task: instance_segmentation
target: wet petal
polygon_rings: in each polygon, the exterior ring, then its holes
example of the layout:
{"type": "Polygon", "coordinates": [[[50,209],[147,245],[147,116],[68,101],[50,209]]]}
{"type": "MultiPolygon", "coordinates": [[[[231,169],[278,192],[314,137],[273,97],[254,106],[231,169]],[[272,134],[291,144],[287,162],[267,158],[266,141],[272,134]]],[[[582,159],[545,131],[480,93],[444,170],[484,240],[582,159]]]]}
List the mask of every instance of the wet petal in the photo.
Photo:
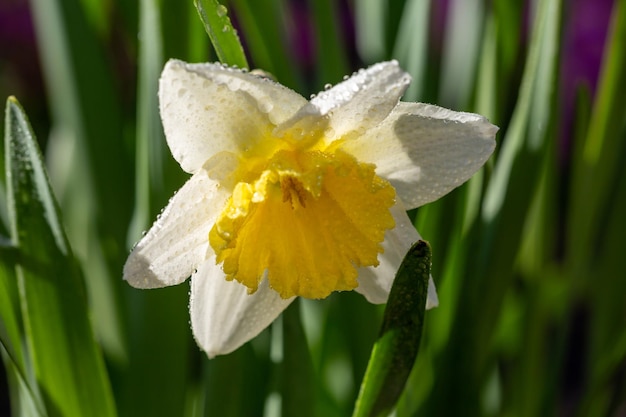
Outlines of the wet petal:
{"type": "Polygon", "coordinates": [[[390,61],[376,64],[366,69],[358,71],[346,80],[327,90],[321,92],[302,108],[290,119],[277,128],[276,133],[279,137],[281,133],[290,129],[308,131],[313,131],[317,130],[319,134],[324,134],[327,143],[340,138],[348,138],[359,135],[380,123],[394,108],[410,82],[410,76],[399,68],[397,61],[390,61]]]}
{"type": "Polygon", "coordinates": [[[190,276],[205,259],[208,245],[208,233],[223,207],[228,196],[225,190],[207,176],[206,172],[202,170],[192,176],[170,201],[168,205],[148,232],[133,249],[124,267],[124,279],[136,288],[154,288],[178,284],[190,276]]]}
{"type": "MultiPolygon", "coordinates": [[[[376,267],[359,268],[359,285],[355,290],[363,295],[370,302],[376,304],[386,303],[393,281],[401,263],[411,246],[421,238],[419,234],[411,222],[402,204],[398,203],[390,210],[397,225],[394,229],[387,231],[383,245],[384,253],[378,256],[380,264],[376,267]]],[[[429,281],[428,295],[426,309],[438,306],[438,299],[432,276],[429,281]]]]}
{"type": "Polygon", "coordinates": [[[278,293],[270,289],[265,278],[262,282],[255,293],[249,294],[245,286],[235,281],[227,281],[219,265],[215,265],[215,256],[211,256],[207,261],[202,264],[192,279],[190,310],[193,333],[197,343],[207,354],[211,358],[215,356],[232,352],[256,336],[277,318],[278,316],[295,298],[282,299],[278,293]]]}
{"type": "Polygon", "coordinates": [[[166,65],[161,76],[159,87],[160,110],[167,142],[174,157],[185,171],[195,173],[206,161],[219,152],[231,152],[238,154],[245,148],[268,136],[275,126],[291,116],[306,103],[305,99],[291,90],[270,80],[215,63],[189,64],[176,60],[170,60],[166,65]]]}
{"type": "Polygon", "coordinates": [[[495,135],[498,129],[483,117],[476,114],[456,112],[432,105],[417,103],[400,103],[383,123],[355,140],[346,142],[341,148],[352,154],[359,160],[376,164],[377,174],[391,182],[407,209],[415,208],[438,199],[466,181],[482,166],[492,153],[495,147],[495,135]]]}

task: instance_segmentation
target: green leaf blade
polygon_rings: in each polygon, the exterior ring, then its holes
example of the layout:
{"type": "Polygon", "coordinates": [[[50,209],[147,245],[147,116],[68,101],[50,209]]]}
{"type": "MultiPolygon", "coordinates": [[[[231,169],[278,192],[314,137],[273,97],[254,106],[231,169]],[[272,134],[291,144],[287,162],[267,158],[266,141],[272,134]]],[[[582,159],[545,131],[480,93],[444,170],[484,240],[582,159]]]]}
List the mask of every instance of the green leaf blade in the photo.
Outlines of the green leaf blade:
{"type": "Polygon", "coordinates": [[[6,132],[5,149],[7,176],[7,190],[12,239],[18,247],[20,254],[16,268],[26,339],[36,379],[50,415],[77,416],[93,415],[108,416],[116,415],[111,391],[101,354],[95,342],[88,315],[84,283],[62,228],[56,202],[51,192],[41,155],[28,121],[19,103],[13,98],[8,98],[6,110],[6,132]]]}
{"type": "Polygon", "coordinates": [[[283,336],[284,356],[282,365],[282,416],[288,416],[297,415],[301,417],[311,417],[315,416],[315,374],[312,361],[302,323],[300,311],[300,300],[296,299],[294,303],[283,313],[283,336]]]}

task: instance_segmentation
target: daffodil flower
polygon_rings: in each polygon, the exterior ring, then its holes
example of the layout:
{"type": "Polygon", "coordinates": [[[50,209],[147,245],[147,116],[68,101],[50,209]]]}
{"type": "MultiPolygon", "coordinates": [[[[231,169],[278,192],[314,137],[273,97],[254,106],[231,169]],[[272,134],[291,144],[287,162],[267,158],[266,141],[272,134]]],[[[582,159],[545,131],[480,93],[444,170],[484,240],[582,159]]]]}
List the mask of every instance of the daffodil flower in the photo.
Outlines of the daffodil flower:
{"type": "MultiPolygon", "coordinates": [[[[169,149],[184,171],[192,174],[131,253],[124,268],[124,278],[138,289],[176,285],[191,276],[191,323],[197,343],[210,357],[231,352],[266,328],[297,296],[320,299],[335,291],[356,290],[373,303],[385,303],[396,271],[411,245],[420,238],[405,212],[437,199],[461,184],[483,165],[494,149],[497,128],[479,115],[452,111],[427,104],[398,102],[411,79],[394,61],[375,64],[308,100],[272,80],[218,64],[190,64],[171,59],[163,69],[159,90],[160,110],[169,149]]],[[[427,308],[437,304],[436,292],[431,280],[427,308]]]]}

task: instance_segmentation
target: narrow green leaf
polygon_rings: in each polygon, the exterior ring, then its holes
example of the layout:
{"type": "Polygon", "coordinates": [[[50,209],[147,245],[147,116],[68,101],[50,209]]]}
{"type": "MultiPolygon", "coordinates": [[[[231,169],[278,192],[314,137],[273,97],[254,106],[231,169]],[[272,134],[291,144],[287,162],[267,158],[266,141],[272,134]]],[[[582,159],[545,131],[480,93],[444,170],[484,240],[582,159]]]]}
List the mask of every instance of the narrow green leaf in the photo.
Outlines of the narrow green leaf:
{"type": "Polygon", "coordinates": [[[236,31],[233,27],[229,18],[227,8],[216,0],[194,0],[194,3],[219,59],[224,64],[236,66],[240,68],[248,69],[248,64],[243,49],[236,31]]]}
{"type": "Polygon", "coordinates": [[[3,241],[0,247],[0,351],[5,367],[9,384],[10,400],[13,416],[24,415],[41,416],[45,415],[45,409],[40,395],[36,394],[38,392],[34,378],[28,371],[28,354],[25,350],[22,341],[23,329],[20,311],[20,306],[15,269],[18,254],[17,249],[8,242],[3,241]]]}
{"type": "Polygon", "coordinates": [[[20,332],[21,322],[19,307],[19,299],[17,285],[17,281],[15,275],[15,264],[17,256],[17,252],[16,247],[4,243],[0,248],[0,341],[6,349],[8,355],[13,358],[16,363],[23,372],[24,366],[20,332]]]}
{"type": "Polygon", "coordinates": [[[497,39],[498,45],[498,63],[499,71],[498,78],[504,78],[512,84],[509,88],[501,82],[499,83],[502,91],[499,92],[501,98],[513,95],[517,85],[510,82],[512,72],[515,72],[519,65],[518,57],[519,59],[520,50],[526,46],[522,39],[525,35],[526,31],[524,27],[527,21],[524,17],[528,11],[528,5],[524,2],[512,2],[508,0],[496,0],[491,3],[491,7],[494,18],[495,29],[498,35],[497,39]]]}
{"type": "Polygon", "coordinates": [[[416,101],[422,98],[422,92],[426,70],[426,65],[429,63],[426,57],[428,42],[428,23],[430,15],[430,0],[408,0],[405,6],[405,10],[400,21],[396,41],[393,52],[393,57],[397,59],[405,70],[410,73],[413,79],[406,92],[404,98],[407,101],[416,101]]]}
{"type": "Polygon", "coordinates": [[[352,417],[379,416],[388,414],[399,398],[409,376],[419,349],[423,326],[431,262],[430,245],[424,241],[418,241],[409,251],[398,271],[390,293],[379,337],[374,346],[352,417]]]}
{"type": "Polygon", "coordinates": [[[483,29],[484,11],[485,3],[480,0],[466,0],[464,1],[455,1],[450,3],[449,17],[450,21],[446,26],[444,37],[439,104],[452,108],[466,108],[471,92],[479,56],[481,33],[483,29]]]}
{"type": "MultiPolygon", "coordinates": [[[[132,196],[131,187],[122,186],[132,176],[131,163],[122,129],[122,111],[111,66],[112,62],[87,20],[81,0],[32,0],[31,6],[48,94],[49,104],[55,129],[47,149],[49,159],[56,169],[55,185],[66,192],[59,195],[65,210],[66,206],[75,207],[76,212],[67,214],[69,223],[80,223],[73,228],[76,235],[89,232],[117,242],[124,242],[127,222],[131,214],[132,196]],[[85,221],[94,221],[95,214],[99,214],[97,232],[93,229],[86,230],[85,221]],[[90,210],[85,210],[84,204],[90,204],[90,210]],[[86,220],[86,211],[92,216],[86,220]]],[[[120,251],[115,255],[126,255],[126,248],[114,247],[120,251]]]]}
{"type": "MultiPolygon", "coordinates": [[[[123,379],[115,386],[120,414],[131,415],[182,415],[186,395],[190,391],[189,376],[189,360],[193,350],[189,349],[191,342],[188,313],[184,308],[172,308],[172,306],[184,306],[188,301],[188,287],[184,285],[159,291],[144,291],[131,288],[124,281],[129,312],[126,322],[129,330],[128,365],[123,371],[123,379]],[[154,395],[168,385],[168,395],[154,395]]],[[[172,159],[168,150],[161,125],[158,106],[158,79],[163,66],[161,16],[158,0],[141,0],[139,4],[139,52],[137,106],[135,202],[133,221],[129,227],[127,242],[129,247],[139,239],[171,194],[170,183],[180,179],[180,168],[176,165],[176,172],[171,176],[167,170],[172,159]]]]}
{"type": "Polygon", "coordinates": [[[87,284],[98,338],[107,353],[118,358],[125,355],[119,306],[119,290],[124,284],[119,277],[120,266],[127,255],[127,249],[124,244],[132,205],[132,164],[122,123],[122,106],[118,97],[112,69],[112,60],[90,26],[81,0],[33,0],[29,3],[33,18],[51,115],[53,128],[47,142],[46,155],[51,181],[54,185],[57,198],[65,216],[68,236],[74,246],[76,258],[89,265],[90,272],[87,284]]]}
{"type": "Polygon", "coordinates": [[[306,417],[315,415],[315,377],[312,360],[308,347],[301,320],[300,307],[300,300],[296,300],[282,315],[284,354],[282,365],[282,415],[306,417]]]}
{"type": "Polygon", "coordinates": [[[604,227],[597,227],[603,231],[599,240],[597,255],[590,254],[589,261],[593,263],[593,272],[586,278],[585,297],[593,314],[589,317],[587,349],[589,358],[586,362],[588,375],[587,390],[578,407],[578,416],[593,415],[618,415],[619,398],[623,398],[625,376],[623,371],[626,360],[626,334],[623,330],[625,321],[615,319],[625,316],[624,294],[626,293],[626,282],[621,278],[626,268],[626,257],[624,257],[623,242],[626,220],[624,213],[626,209],[626,119],[622,119],[620,133],[616,133],[616,138],[620,138],[622,145],[619,155],[618,168],[611,187],[606,186],[611,192],[604,227]]]}
{"type": "Polygon", "coordinates": [[[354,0],[354,8],[356,32],[356,46],[360,56],[368,63],[375,62],[385,59],[387,53],[385,43],[386,20],[387,2],[375,0],[354,0]]]}
{"type": "Polygon", "coordinates": [[[31,355],[33,369],[42,393],[46,407],[51,415],[74,416],[112,416],[116,415],[111,390],[100,351],[95,341],[89,319],[83,278],[75,261],[61,225],[57,205],[50,188],[40,152],[26,116],[15,98],[9,98],[7,102],[5,150],[7,177],[7,190],[12,241],[19,248],[20,257],[16,268],[19,286],[21,306],[27,344],[31,355]]]}
{"type": "Polygon", "coordinates": [[[591,120],[587,139],[583,153],[584,162],[594,165],[599,159],[603,148],[620,146],[617,140],[619,135],[615,134],[620,128],[623,120],[626,97],[620,87],[626,79],[626,50],[623,46],[623,41],[626,36],[626,2],[616,2],[613,9],[610,36],[606,44],[605,57],[603,64],[601,81],[591,120]]]}
{"type": "MultiPolygon", "coordinates": [[[[188,27],[185,38],[187,45],[186,60],[190,62],[199,62],[216,61],[214,49],[210,47],[210,40],[207,36],[203,25],[193,24],[187,24],[188,27]]],[[[170,21],[170,26],[172,26],[172,31],[169,31],[164,27],[163,35],[168,39],[171,32],[178,33],[181,19],[177,19],[173,16],[169,16],[169,12],[172,7],[167,7],[167,2],[162,4],[161,10],[168,10],[168,13],[162,17],[164,22],[170,21]]],[[[197,22],[198,15],[197,10],[194,4],[190,2],[187,12],[183,17],[186,22],[197,22]]],[[[178,56],[168,52],[171,48],[164,48],[165,57],[178,56]]],[[[179,0],[168,0],[173,4],[180,4],[179,0]]],[[[163,42],[166,47],[168,42],[163,42]]],[[[171,39],[169,42],[171,44],[171,39]]]]}
{"type": "Polygon", "coordinates": [[[157,290],[140,290],[128,287],[128,303],[129,313],[127,318],[129,335],[128,363],[115,387],[119,412],[126,416],[180,416],[185,405],[186,395],[191,388],[191,376],[193,369],[190,364],[198,360],[200,353],[193,342],[189,322],[189,315],[185,306],[188,301],[189,287],[184,285],[157,290]],[[160,395],[165,388],[168,395],[160,395]]]}
{"type": "Polygon", "coordinates": [[[626,83],[626,51],[623,45],[626,34],[626,2],[614,2],[611,27],[607,39],[601,75],[585,141],[580,147],[580,152],[575,154],[571,192],[571,216],[569,220],[569,229],[573,231],[568,240],[572,271],[583,272],[579,275],[582,280],[588,275],[581,264],[587,261],[589,250],[577,242],[589,242],[596,244],[599,238],[595,234],[611,207],[610,203],[614,189],[607,185],[613,183],[622,162],[620,158],[623,151],[623,139],[620,135],[623,121],[626,116],[626,96],[623,92],[623,87],[626,83]]]}
{"type": "Polygon", "coordinates": [[[11,410],[13,416],[43,417],[48,415],[42,402],[40,395],[36,394],[35,387],[24,372],[23,365],[17,362],[16,358],[11,356],[8,352],[3,342],[0,342],[0,354],[5,366],[8,381],[11,410]]]}
{"type": "Polygon", "coordinates": [[[492,339],[505,297],[515,274],[512,274],[524,231],[525,221],[540,178],[541,167],[554,132],[556,83],[561,27],[561,1],[543,0],[538,3],[534,19],[532,36],[517,103],[493,172],[489,179],[481,212],[467,234],[468,253],[465,264],[459,271],[465,275],[460,283],[458,305],[455,311],[449,340],[437,357],[432,390],[419,409],[423,415],[481,415],[481,392],[491,371],[489,367],[493,351],[484,347],[492,339]]]}
{"type": "MultiPolygon", "coordinates": [[[[345,43],[345,35],[338,30],[344,26],[338,21],[337,2],[329,0],[319,0],[309,3],[312,10],[313,17],[312,21],[315,26],[315,32],[317,48],[316,52],[318,68],[317,74],[319,78],[315,81],[319,83],[335,83],[341,81],[342,77],[349,72],[349,68],[345,43]]],[[[316,91],[321,89],[322,85],[317,85],[316,91]]]]}
{"type": "Polygon", "coordinates": [[[270,379],[270,363],[267,353],[257,354],[251,344],[247,344],[230,354],[209,360],[203,355],[203,363],[205,367],[204,384],[203,388],[206,393],[204,409],[204,416],[209,417],[217,416],[224,417],[234,417],[259,415],[269,394],[270,379]]]}
{"type": "Polygon", "coordinates": [[[298,79],[293,57],[290,53],[291,41],[285,28],[280,24],[288,16],[283,16],[287,8],[283,0],[233,0],[232,5],[243,30],[251,59],[256,67],[269,72],[282,84],[298,91],[302,91],[302,80],[298,79]]]}
{"type": "Polygon", "coordinates": [[[140,0],[140,20],[139,31],[141,35],[139,45],[139,64],[137,104],[135,204],[133,216],[128,233],[128,246],[132,247],[142,232],[147,229],[152,219],[153,211],[151,201],[151,190],[162,188],[163,184],[162,160],[165,144],[158,107],[157,95],[159,74],[163,65],[160,20],[160,14],[155,0],[140,0]]]}
{"type": "MultiPolygon", "coordinates": [[[[561,11],[560,1],[542,1],[538,8],[529,55],[520,89],[519,98],[490,182],[486,191],[481,220],[487,224],[487,237],[484,242],[484,250],[490,251],[490,255],[485,255],[480,261],[488,271],[488,276],[492,277],[496,286],[491,288],[500,292],[505,288],[501,275],[505,270],[509,271],[521,241],[523,221],[532,201],[531,197],[538,184],[541,165],[550,141],[554,120],[555,79],[558,60],[559,31],[561,11]]],[[[501,297],[493,297],[494,301],[501,297]]]]}
{"type": "Polygon", "coordinates": [[[495,82],[498,74],[497,65],[497,45],[496,26],[493,15],[489,14],[485,19],[481,51],[478,64],[478,74],[476,84],[476,93],[475,104],[473,110],[486,117],[494,124],[498,124],[497,86],[495,82]]]}

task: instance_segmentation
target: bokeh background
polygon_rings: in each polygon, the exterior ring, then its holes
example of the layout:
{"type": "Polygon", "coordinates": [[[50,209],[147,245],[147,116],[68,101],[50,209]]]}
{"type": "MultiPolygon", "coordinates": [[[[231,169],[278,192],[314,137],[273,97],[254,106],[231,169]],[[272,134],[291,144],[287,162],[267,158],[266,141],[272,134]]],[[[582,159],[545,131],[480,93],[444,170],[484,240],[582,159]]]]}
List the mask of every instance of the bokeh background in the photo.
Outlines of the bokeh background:
{"type": "MultiPolygon", "coordinates": [[[[420,353],[395,414],[403,416],[626,416],[626,17],[626,2],[619,0],[307,0],[232,0],[223,2],[243,44],[251,67],[261,68],[306,97],[359,68],[381,60],[396,59],[414,78],[403,100],[429,102],[456,110],[481,113],[499,126],[497,153],[470,182],[438,201],[413,212],[416,226],[433,247],[433,275],[439,289],[440,307],[427,313],[420,353]]],[[[371,305],[356,293],[337,293],[324,300],[295,302],[273,326],[233,354],[209,361],[194,343],[188,326],[188,284],[146,292],[131,288],[120,278],[126,255],[186,177],[169,154],[161,128],[156,97],[158,74],[169,57],[198,63],[217,60],[192,0],[0,0],[0,97],[16,96],[28,115],[42,152],[65,230],[85,288],[76,308],[89,318],[96,340],[95,356],[104,358],[106,374],[81,374],[80,384],[95,386],[121,416],[350,416],[384,308],[371,305]]],[[[38,361],[28,356],[55,351],[52,345],[29,350],[28,313],[12,258],[3,255],[1,320],[0,415],[68,415],[46,394],[56,375],[38,378],[26,371],[20,381],[16,357],[24,355],[25,370],[38,361]],[[15,321],[18,331],[13,339],[8,328],[15,321]]],[[[12,233],[3,174],[0,213],[3,248],[12,233]]],[[[61,338],[73,339],[71,327],[50,317],[41,319],[61,338]]],[[[63,269],[54,269],[49,282],[64,279],[63,269]]]]}

